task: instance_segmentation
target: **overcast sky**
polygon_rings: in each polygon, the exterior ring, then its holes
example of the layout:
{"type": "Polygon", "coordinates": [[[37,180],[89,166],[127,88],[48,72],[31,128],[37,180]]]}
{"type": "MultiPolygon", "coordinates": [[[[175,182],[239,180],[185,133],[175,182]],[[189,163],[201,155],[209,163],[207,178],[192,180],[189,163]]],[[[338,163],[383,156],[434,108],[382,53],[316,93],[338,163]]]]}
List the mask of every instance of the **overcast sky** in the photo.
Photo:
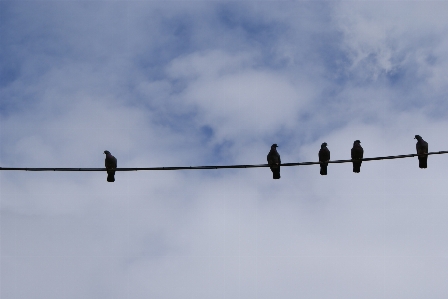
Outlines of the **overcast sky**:
{"type": "MultiPolygon", "coordinates": [[[[429,151],[448,150],[448,2],[442,1],[328,1],[324,2],[270,1],[233,2],[203,1],[91,1],[0,1],[0,167],[104,167],[104,149],[118,158],[118,167],[143,167],[242,164],[264,164],[271,144],[276,143],[283,162],[316,161],[321,142],[327,142],[333,159],[349,159],[353,140],[360,139],[367,157],[416,153],[414,135],[419,134],[429,143],[429,151]]],[[[419,169],[417,158],[362,163],[361,174],[353,174],[351,164],[330,164],[327,176],[319,176],[319,166],[282,167],[280,180],[273,180],[269,169],[116,172],[116,183],[107,183],[105,172],[0,172],[1,299],[119,298],[243,298],[342,298],[346,299],[417,298],[445,299],[448,295],[448,155],[429,156],[427,170],[419,169]]]]}

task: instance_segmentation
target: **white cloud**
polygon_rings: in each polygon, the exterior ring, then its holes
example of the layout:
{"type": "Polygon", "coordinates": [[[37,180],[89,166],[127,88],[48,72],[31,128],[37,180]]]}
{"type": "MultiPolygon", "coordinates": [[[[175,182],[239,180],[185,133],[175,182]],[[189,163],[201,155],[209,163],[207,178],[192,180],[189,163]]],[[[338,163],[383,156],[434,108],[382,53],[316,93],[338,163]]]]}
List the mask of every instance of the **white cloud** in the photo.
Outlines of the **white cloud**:
{"type": "MultiPolygon", "coordinates": [[[[264,164],[270,143],[279,143],[283,162],[316,161],[321,142],[327,141],[333,159],[347,159],[354,139],[361,139],[366,157],[414,153],[416,133],[429,142],[430,151],[446,150],[448,145],[443,137],[447,127],[444,97],[446,86],[446,6],[443,2],[421,3],[364,3],[344,2],[311,4],[302,2],[233,4],[195,2],[181,3],[98,3],[36,4],[30,8],[17,4],[0,4],[5,10],[1,30],[8,59],[17,62],[17,68],[0,83],[1,166],[56,167],[102,167],[106,148],[118,158],[119,167],[184,166],[218,163],[264,164]]],[[[115,184],[106,183],[106,173],[1,172],[1,298],[179,298],[269,298],[276,297],[337,298],[418,298],[430,294],[432,298],[442,298],[447,292],[445,216],[447,212],[444,155],[430,155],[426,171],[418,168],[417,158],[362,163],[361,174],[353,174],[350,164],[330,164],[328,177],[319,176],[318,166],[282,167],[282,180],[273,180],[269,168],[197,171],[117,172],[115,184]]]]}

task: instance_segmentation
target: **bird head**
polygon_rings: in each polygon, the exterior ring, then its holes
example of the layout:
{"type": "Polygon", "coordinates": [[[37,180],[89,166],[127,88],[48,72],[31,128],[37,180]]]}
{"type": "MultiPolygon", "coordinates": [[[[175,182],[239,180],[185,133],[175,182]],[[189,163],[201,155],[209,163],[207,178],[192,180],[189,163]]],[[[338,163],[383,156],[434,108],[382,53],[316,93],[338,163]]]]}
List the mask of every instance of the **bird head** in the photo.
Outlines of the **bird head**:
{"type": "Polygon", "coordinates": [[[419,140],[423,138],[419,135],[415,135],[415,138],[413,138],[419,140]]]}
{"type": "Polygon", "coordinates": [[[327,143],[325,142],[321,144],[321,148],[323,148],[327,146],[327,143]]]}
{"type": "Polygon", "coordinates": [[[362,142],[360,140],[356,140],[355,139],[354,144],[360,144],[362,142]]]}
{"type": "Polygon", "coordinates": [[[273,144],[271,147],[271,149],[275,150],[278,146],[277,144],[273,144]]]}
{"type": "Polygon", "coordinates": [[[104,154],[108,155],[106,154],[112,154],[107,150],[106,151],[105,149],[104,154]]]}

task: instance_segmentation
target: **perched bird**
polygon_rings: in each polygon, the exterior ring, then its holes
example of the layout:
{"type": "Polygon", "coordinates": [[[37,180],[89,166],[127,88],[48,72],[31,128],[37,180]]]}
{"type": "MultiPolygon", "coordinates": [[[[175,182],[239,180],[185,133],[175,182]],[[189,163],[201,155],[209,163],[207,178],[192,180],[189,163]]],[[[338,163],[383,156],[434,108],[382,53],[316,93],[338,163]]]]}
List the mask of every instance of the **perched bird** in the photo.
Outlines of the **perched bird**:
{"type": "Polygon", "coordinates": [[[416,148],[418,156],[419,162],[419,167],[423,169],[423,168],[427,168],[427,160],[428,156],[426,155],[424,155],[428,153],[428,143],[422,139],[422,137],[418,135],[415,135],[415,139],[417,139],[416,148]]]}
{"type": "Polygon", "coordinates": [[[273,174],[273,179],[280,179],[280,167],[281,161],[279,153],[278,153],[276,148],[278,147],[277,144],[273,144],[271,147],[271,149],[267,156],[267,161],[273,174]]]}
{"type": "Polygon", "coordinates": [[[104,154],[106,154],[105,162],[105,166],[108,174],[107,179],[108,182],[114,182],[115,180],[114,176],[115,174],[115,170],[117,167],[117,160],[108,150],[104,151],[104,154]]]}
{"type": "Polygon", "coordinates": [[[360,168],[362,163],[363,162],[358,160],[363,158],[363,153],[364,153],[363,149],[360,144],[361,143],[359,140],[355,140],[357,141],[354,141],[353,147],[351,150],[351,157],[353,161],[353,172],[358,173],[360,172],[360,168]]]}
{"type": "MultiPolygon", "coordinates": [[[[325,143],[322,143],[321,148],[319,151],[318,155],[319,157],[319,162],[326,162],[330,160],[330,152],[328,148],[327,147],[327,143],[323,142],[325,143]]],[[[321,163],[320,166],[320,174],[323,175],[327,175],[327,169],[328,163],[321,163]]]]}

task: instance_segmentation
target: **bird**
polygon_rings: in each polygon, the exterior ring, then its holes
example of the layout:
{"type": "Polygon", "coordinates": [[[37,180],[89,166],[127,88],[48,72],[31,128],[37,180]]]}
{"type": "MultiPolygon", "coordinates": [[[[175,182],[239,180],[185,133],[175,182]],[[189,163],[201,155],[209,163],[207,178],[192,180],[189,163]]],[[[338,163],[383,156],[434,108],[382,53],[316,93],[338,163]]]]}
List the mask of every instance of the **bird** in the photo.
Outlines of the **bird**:
{"type": "Polygon", "coordinates": [[[273,174],[273,179],[280,179],[280,167],[281,161],[280,156],[276,149],[278,146],[277,144],[273,144],[271,147],[271,149],[267,156],[267,160],[271,170],[273,174]]]}
{"type": "Polygon", "coordinates": [[[360,168],[362,163],[363,162],[358,160],[363,158],[363,153],[364,153],[363,149],[360,144],[361,143],[359,140],[355,140],[353,146],[353,147],[351,150],[351,155],[353,166],[353,172],[358,173],[360,172],[360,168]]]}
{"type": "Polygon", "coordinates": [[[117,160],[107,149],[106,151],[105,149],[104,154],[106,154],[105,162],[105,166],[108,174],[107,179],[108,182],[114,182],[115,180],[115,176],[114,178],[115,172],[116,167],[117,169],[117,160]]]}
{"type": "Polygon", "coordinates": [[[419,167],[422,169],[427,168],[427,163],[428,155],[424,155],[428,153],[428,143],[422,139],[423,138],[419,135],[415,135],[415,138],[413,139],[417,139],[416,148],[418,156],[419,162],[419,167]]]}
{"type": "MultiPolygon", "coordinates": [[[[328,162],[330,159],[330,152],[328,148],[327,149],[327,144],[325,141],[323,144],[322,142],[321,148],[319,151],[318,155],[319,157],[319,162],[328,162]]],[[[321,163],[320,166],[320,174],[323,175],[327,175],[327,169],[328,163],[321,163]]]]}

